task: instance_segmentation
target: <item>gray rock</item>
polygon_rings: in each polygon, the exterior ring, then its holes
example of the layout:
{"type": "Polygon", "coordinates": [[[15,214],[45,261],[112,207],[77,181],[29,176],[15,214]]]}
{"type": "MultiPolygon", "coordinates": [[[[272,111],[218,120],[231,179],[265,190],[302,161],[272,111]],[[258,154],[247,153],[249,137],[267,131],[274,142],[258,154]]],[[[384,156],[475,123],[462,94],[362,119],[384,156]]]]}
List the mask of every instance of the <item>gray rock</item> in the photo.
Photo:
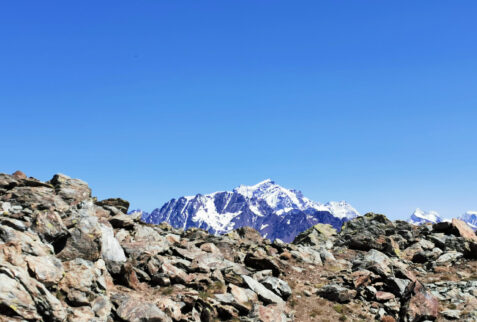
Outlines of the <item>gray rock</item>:
{"type": "Polygon", "coordinates": [[[0,306],[3,308],[2,313],[8,316],[14,316],[18,315],[27,320],[39,320],[62,321],[66,318],[66,312],[58,299],[49,292],[43,284],[30,277],[26,270],[6,263],[0,263],[0,306]]]}
{"type": "Polygon", "coordinates": [[[100,224],[101,232],[101,236],[102,244],[101,248],[102,258],[107,262],[126,262],[126,257],[124,251],[119,242],[114,236],[114,232],[112,228],[105,225],[106,224],[100,224]]]}
{"type": "Polygon", "coordinates": [[[268,277],[261,281],[263,285],[276,294],[280,296],[285,300],[287,300],[292,293],[292,291],[287,282],[275,277],[268,277]]]}
{"type": "Polygon", "coordinates": [[[142,301],[133,298],[129,298],[120,304],[116,311],[118,315],[122,320],[134,322],[153,321],[167,322],[172,321],[163,311],[158,308],[155,304],[142,301]]]}
{"type": "Polygon", "coordinates": [[[372,249],[363,257],[363,264],[364,268],[369,270],[377,274],[382,276],[386,276],[390,274],[391,270],[389,266],[391,262],[388,256],[379,251],[375,250],[376,249],[372,249]]]}
{"type": "Polygon", "coordinates": [[[321,288],[317,291],[317,295],[329,300],[341,303],[346,303],[348,302],[355,297],[357,292],[335,284],[330,284],[332,285],[327,285],[321,288]]]}
{"type": "Polygon", "coordinates": [[[447,252],[443,254],[436,260],[436,264],[439,265],[445,264],[448,263],[453,263],[458,259],[463,257],[463,254],[459,252],[451,251],[452,252],[447,252]]]}
{"type": "Polygon", "coordinates": [[[50,182],[55,188],[56,193],[71,204],[76,204],[82,201],[91,197],[91,189],[89,188],[87,183],[79,179],[73,179],[65,175],[61,174],[56,174],[51,180],[50,182]]]}
{"type": "Polygon", "coordinates": [[[442,316],[443,316],[447,319],[453,320],[457,320],[460,319],[461,313],[461,311],[457,310],[447,310],[440,312],[442,316]]]}
{"type": "Polygon", "coordinates": [[[101,257],[102,237],[102,230],[97,218],[98,217],[89,216],[81,218],[75,227],[69,230],[70,236],[67,241],[65,246],[57,256],[64,260],[71,260],[77,258],[81,258],[93,261],[95,261],[101,257]]]}
{"type": "Polygon", "coordinates": [[[262,301],[266,304],[280,304],[284,303],[284,302],[281,297],[280,297],[265,287],[264,285],[250,277],[245,275],[241,275],[244,281],[251,290],[255,292],[262,301]]]}

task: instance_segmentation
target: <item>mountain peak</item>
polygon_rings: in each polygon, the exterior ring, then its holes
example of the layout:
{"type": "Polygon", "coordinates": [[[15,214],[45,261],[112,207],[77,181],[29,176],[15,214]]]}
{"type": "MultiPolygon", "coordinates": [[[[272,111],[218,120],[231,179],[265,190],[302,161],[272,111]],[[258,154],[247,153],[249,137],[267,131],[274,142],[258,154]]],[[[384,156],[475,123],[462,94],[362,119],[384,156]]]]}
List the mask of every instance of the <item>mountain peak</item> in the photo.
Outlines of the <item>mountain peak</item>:
{"type": "Polygon", "coordinates": [[[419,225],[427,223],[437,223],[443,221],[443,219],[439,214],[439,213],[433,210],[427,211],[423,210],[419,208],[416,208],[416,209],[412,214],[408,222],[412,224],[419,225]]]}
{"type": "Polygon", "coordinates": [[[249,226],[258,230],[263,236],[271,239],[279,238],[285,241],[291,241],[299,233],[318,223],[325,223],[332,224],[335,228],[340,229],[343,222],[360,215],[352,206],[345,202],[330,202],[324,205],[304,197],[300,191],[287,189],[277,184],[272,179],[266,179],[254,185],[241,185],[230,191],[222,191],[203,195],[199,198],[182,198],[174,199],[149,214],[143,215],[143,220],[149,223],[159,223],[165,221],[176,227],[180,227],[186,229],[190,227],[198,227],[214,233],[224,233],[245,226],[249,226]]]}

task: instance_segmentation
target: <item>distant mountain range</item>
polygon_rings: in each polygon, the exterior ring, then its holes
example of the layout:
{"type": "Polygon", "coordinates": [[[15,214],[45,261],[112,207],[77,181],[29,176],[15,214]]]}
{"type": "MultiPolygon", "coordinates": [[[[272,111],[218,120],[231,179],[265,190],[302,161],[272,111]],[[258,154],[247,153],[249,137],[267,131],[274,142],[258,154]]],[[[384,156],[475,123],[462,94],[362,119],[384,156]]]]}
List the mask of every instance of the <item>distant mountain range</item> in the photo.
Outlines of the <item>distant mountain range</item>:
{"type": "MultiPolygon", "coordinates": [[[[419,225],[428,223],[432,223],[432,224],[444,221],[450,221],[451,219],[441,217],[436,211],[425,211],[417,208],[409,218],[408,222],[412,224],[419,225]]],[[[477,211],[469,211],[457,218],[462,220],[468,224],[472,229],[477,230],[477,211]]]]}
{"type": "Polygon", "coordinates": [[[142,220],[147,223],[158,224],[165,221],[175,227],[187,229],[191,227],[196,227],[204,229],[212,233],[221,234],[243,226],[249,226],[257,230],[265,237],[273,240],[278,238],[286,242],[291,242],[301,232],[318,223],[330,224],[339,230],[344,222],[360,215],[351,205],[344,201],[338,202],[333,201],[323,204],[311,200],[303,196],[300,191],[285,189],[272,180],[268,179],[250,187],[242,185],[230,191],[222,191],[204,195],[200,194],[172,199],[160,208],[155,209],[150,213],[142,212],[142,220]]]}

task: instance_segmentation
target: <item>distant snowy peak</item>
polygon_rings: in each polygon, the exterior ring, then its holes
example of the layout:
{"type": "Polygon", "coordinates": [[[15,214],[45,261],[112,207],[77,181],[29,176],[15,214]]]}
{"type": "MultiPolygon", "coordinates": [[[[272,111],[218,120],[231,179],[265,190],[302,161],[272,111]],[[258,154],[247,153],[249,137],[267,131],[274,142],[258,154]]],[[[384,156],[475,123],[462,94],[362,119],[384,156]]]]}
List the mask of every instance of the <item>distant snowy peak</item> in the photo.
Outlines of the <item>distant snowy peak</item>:
{"type": "Polygon", "coordinates": [[[150,213],[143,213],[142,218],[145,222],[156,224],[166,221],[175,227],[181,228],[198,227],[214,233],[224,233],[243,226],[249,226],[259,230],[262,235],[271,239],[278,238],[287,241],[292,241],[295,235],[318,223],[328,223],[339,229],[344,222],[360,215],[352,206],[345,202],[330,202],[323,204],[313,201],[303,196],[300,191],[287,189],[277,184],[273,180],[268,179],[254,185],[248,186],[242,185],[230,191],[221,191],[203,195],[201,194],[173,199],[150,213]]]}
{"type": "Polygon", "coordinates": [[[476,230],[477,228],[477,211],[468,211],[460,217],[458,218],[460,219],[467,223],[472,229],[476,230]]]}
{"type": "Polygon", "coordinates": [[[351,219],[356,217],[360,215],[358,211],[348,203],[345,201],[335,202],[337,201],[331,201],[323,205],[328,211],[336,217],[341,219],[344,218],[351,219]]]}
{"type": "Polygon", "coordinates": [[[436,223],[444,221],[443,220],[443,218],[435,211],[426,211],[422,210],[418,207],[411,216],[408,222],[412,224],[419,225],[427,223],[432,223],[432,224],[436,223]]]}

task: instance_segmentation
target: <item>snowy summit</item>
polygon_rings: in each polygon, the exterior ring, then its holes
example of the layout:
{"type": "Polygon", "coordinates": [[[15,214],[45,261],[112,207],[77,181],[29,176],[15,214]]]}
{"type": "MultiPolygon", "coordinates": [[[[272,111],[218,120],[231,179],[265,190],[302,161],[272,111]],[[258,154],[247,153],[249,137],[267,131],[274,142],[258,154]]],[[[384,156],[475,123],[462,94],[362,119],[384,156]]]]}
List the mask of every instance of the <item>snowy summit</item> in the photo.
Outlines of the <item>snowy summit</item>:
{"type": "Polygon", "coordinates": [[[430,211],[426,211],[422,210],[418,207],[413,213],[408,221],[410,223],[415,225],[419,225],[427,223],[432,223],[432,224],[436,223],[444,221],[443,220],[443,219],[437,212],[432,210],[430,211]]]}
{"type": "Polygon", "coordinates": [[[183,228],[198,227],[214,233],[225,233],[244,226],[249,226],[259,231],[263,236],[273,240],[279,238],[285,241],[292,241],[297,234],[318,223],[329,223],[339,230],[344,222],[360,215],[352,206],[345,202],[330,202],[323,204],[313,201],[303,196],[300,191],[287,189],[277,184],[273,180],[268,179],[254,185],[248,186],[242,185],[230,191],[224,191],[203,195],[187,196],[169,201],[160,208],[154,210],[150,213],[143,213],[142,217],[145,222],[157,224],[163,222],[170,223],[173,227],[183,228]]]}

